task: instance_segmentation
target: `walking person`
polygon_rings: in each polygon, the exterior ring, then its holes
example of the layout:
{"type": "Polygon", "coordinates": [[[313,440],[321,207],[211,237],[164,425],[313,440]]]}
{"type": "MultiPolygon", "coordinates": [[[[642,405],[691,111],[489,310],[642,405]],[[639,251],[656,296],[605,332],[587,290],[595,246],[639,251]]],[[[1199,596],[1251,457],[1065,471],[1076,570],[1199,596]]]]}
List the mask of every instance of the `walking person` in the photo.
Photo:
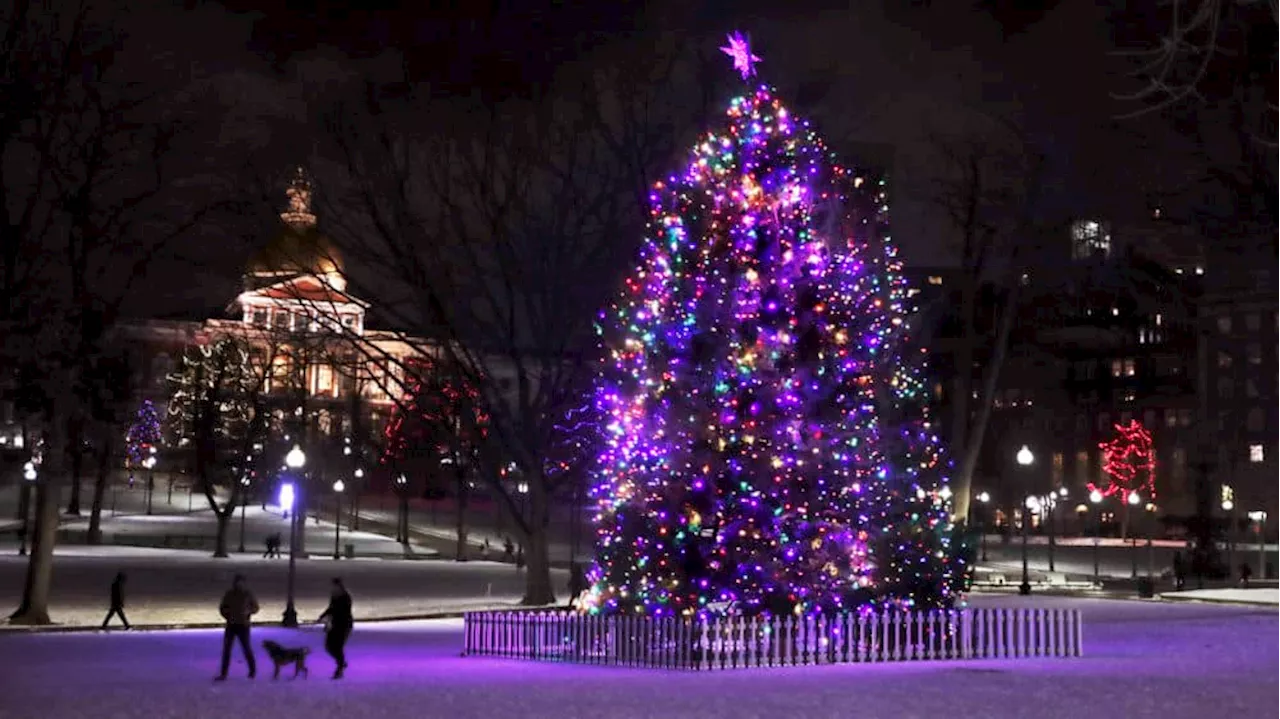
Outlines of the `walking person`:
{"type": "Polygon", "coordinates": [[[510,537],[506,537],[504,540],[503,560],[509,562],[514,561],[514,556],[515,546],[510,537]]]}
{"type": "Polygon", "coordinates": [[[1186,573],[1186,568],[1184,560],[1180,551],[1175,551],[1172,561],[1172,566],[1175,582],[1175,591],[1182,591],[1185,585],[1186,573]]]}
{"type": "Polygon", "coordinates": [[[246,588],[244,576],[238,574],[234,577],[232,586],[224,595],[220,604],[220,613],[226,622],[223,639],[220,670],[214,681],[223,681],[227,678],[232,642],[239,640],[248,668],[248,678],[254,678],[256,674],[256,663],[250,640],[250,631],[251,617],[259,611],[259,605],[251,591],[246,588]]]}
{"type": "Polygon", "coordinates": [[[118,572],[111,585],[110,592],[110,605],[109,610],[102,624],[102,628],[106,629],[113,616],[119,616],[126,630],[132,628],[126,617],[124,611],[125,602],[124,591],[126,576],[124,572],[118,572]]]}
{"type": "Polygon", "coordinates": [[[270,558],[274,556],[276,536],[274,533],[265,537],[265,550],[262,556],[264,558],[270,558]]]}
{"type": "Polygon", "coordinates": [[[525,554],[523,546],[519,546],[515,559],[515,564],[518,572],[525,568],[526,560],[525,554]]]}
{"type": "Polygon", "coordinates": [[[341,579],[335,577],[332,581],[331,595],[329,605],[317,620],[325,624],[325,651],[335,660],[335,670],[332,679],[341,679],[348,665],[345,658],[345,646],[353,627],[352,600],[341,579]]]}

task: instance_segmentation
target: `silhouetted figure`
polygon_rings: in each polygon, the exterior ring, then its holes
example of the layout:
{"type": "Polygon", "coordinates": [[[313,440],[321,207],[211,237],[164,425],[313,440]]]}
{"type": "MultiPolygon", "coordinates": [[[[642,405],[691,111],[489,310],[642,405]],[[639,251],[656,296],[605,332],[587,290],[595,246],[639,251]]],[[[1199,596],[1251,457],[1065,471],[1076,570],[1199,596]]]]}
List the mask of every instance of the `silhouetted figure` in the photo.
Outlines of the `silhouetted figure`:
{"type": "Polygon", "coordinates": [[[515,545],[509,537],[504,539],[504,547],[503,560],[509,562],[514,560],[515,545]]]}
{"type": "Polygon", "coordinates": [[[253,594],[247,589],[243,575],[236,575],[233,580],[233,585],[224,595],[220,604],[220,613],[226,622],[223,639],[220,672],[215,678],[216,682],[225,680],[229,666],[231,649],[233,641],[239,641],[248,666],[248,678],[254,678],[256,674],[256,663],[250,640],[250,631],[251,617],[259,611],[259,605],[253,594]]]}
{"type": "Polygon", "coordinates": [[[526,560],[525,553],[522,546],[518,548],[515,559],[515,564],[518,571],[523,570],[526,564],[526,560]]]}
{"type": "Polygon", "coordinates": [[[110,621],[113,616],[119,616],[126,630],[132,627],[125,616],[124,609],[125,605],[124,586],[126,579],[126,575],[122,572],[118,572],[111,585],[110,592],[110,605],[109,610],[102,624],[102,628],[106,629],[110,621]]]}
{"type": "Polygon", "coordinates": [[[588,589],[585,572],[581,565],[577,562],[572,562],[569,569],[568,586],[569,598],[568,603],[568,607],[572,609],[576,600],[588,589]]]}
{"type": "Polygon", "coordinates": [[[262,556],[264,558],[270,558],[274,556],[275,550],[275,542],[278,535],[272,534],[265,537],[265,550],[262,556]]]}
{"type": "Polygon", "coordinates": [[[487,537],[483,542],[481,548],[481,558],[486,561],[490,559],[491,545],[487,537]]]}
{"type": "Polygon", "coordinates": [[[325,643],[325,651],[335,660],[335,670],[332,679],[341,679],[347,665],[345,657],[345,646],[353,627],[352,600],[340,578],[334,578],[329,605],[318,619],[326,624],[325,643]]]}
{"type": "Polygon", "coordinates": [[[1252,570],[1250,565],[1246,561],[1240,565],[1240,583],[1243,588],[1249,588],[1252,575],[1252,570]]]}
{"type": "Polygon", "coordinates": [[[1186,576],[1186,566],[1181,552],[1176,552],[1173,556],[1172,565],[1175,582],[1175,591],[1180,591],[1184,588],[1186,576]]]}

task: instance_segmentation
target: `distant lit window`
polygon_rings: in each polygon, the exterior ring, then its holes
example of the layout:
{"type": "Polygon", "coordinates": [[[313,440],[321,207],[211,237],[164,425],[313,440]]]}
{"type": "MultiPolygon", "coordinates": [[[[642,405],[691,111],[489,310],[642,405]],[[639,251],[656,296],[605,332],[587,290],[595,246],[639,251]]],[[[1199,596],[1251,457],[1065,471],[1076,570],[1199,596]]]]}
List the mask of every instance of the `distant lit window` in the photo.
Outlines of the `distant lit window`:
{"type": "Polygon", "coordinates": [[[1135,360],[1130,358],[1131,359],[1125,359],[1123,364],[1124,376],[1128,377],[1132,377],[1136,375],[1136,367],[1135,360]]]}
{"type": "Polygon", "coordinates": [[[1111,361],[1111,377],[1120,377],[1123,373],[1123,361],[1119,359],[1116,359],[1111,361]]]}
{"type": "Polygon", "coordinates": [[[1111,247],[1110,229],[1103,223],[1093,220],[1078,220],[1071,225],[1072,253],[1073,259],[1086,259],[1094,257],[1105,257],[1109,255],[1111,247]]]}
{"type": "Polygon", "coordinates": [[[943,278],[940,276],[929,276],[927,279],[928,284],[933,285],[943,285],[943,278]]]}
{"type": "Polygon", "coordinates": [[[1217,364],[1220,369],[1229,369],[1232,365],[1233,361],[1231,355],[1226,352],[1219,351],[1217,355],[1217,364]]]}
{"type": "Polygon", "coordinates": [[[1189,427],[1191,423],[1192,414],[1190,409],[1180,409],[1178,412],[1178,421],[1181,426],[1185,427],[1189,427]]]}
{"type": "Polygon", "coordinates": [[[1155,325],[1158,327],[1162,326],[1162,321],[1163,319],[1162,314],[1155,314],[1155,325]]]}
{"type": "Polygon", "coordinates": [[[1261,444],[1251,444],[1249,447],[1249,459],[1251,463],[1261,463],[1265,461],[1265,455],[1264,446],[1261,444]]]}
{"type": "Polygon", "coordinates": [[[1258,343],[1250,343],[1247,347],[1246,351],[1248,363],[1252,365],[1260,365],[1262,362],[1262,346],[1258,343]]]}
{"type": "Polygon", "coordinates": [[[1224,315],[1217,318],[1217,324],[1218,330],[1222,333],[1228,333],[1231,331],[1232,323],[1230,315],[1224,315]]]}
{"type": "Polygon", "coordinates": [[[1195,275],[1200,276],[1204,275],[1205,271],[1203,265],[1195,265],[1195,275]]]}
{"type": "Polygon", "coordinates": [[[1165,409],[1165,421],[1166,427],[1171,428],[1175,427],[1178,419],[1176,410],[1172,409],[1165,409]]]}

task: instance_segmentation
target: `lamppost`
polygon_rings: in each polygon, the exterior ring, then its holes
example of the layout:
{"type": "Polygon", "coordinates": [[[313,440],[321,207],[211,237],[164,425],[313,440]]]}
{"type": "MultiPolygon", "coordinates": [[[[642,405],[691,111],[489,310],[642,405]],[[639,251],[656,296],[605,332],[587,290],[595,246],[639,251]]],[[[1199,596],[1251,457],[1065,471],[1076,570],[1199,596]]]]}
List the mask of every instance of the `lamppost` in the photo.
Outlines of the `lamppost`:
{"type": "Polygon", "coordinates": [[[1093,572],[1095,584],[1100,584],[1100,546],[1102,523],[1102,517],[1100,505],[1104,498],[1100,491],[1095,489],[1090,493],[1089,498],[1094,507],[1095,523],[1095,532],[1093,540],[1093,572]]]}
{"type": "Polygon", "coordinates": [[[332,485],[335,496],[335,526],[334,559],[340,559],[341,503],[342,494],[345,488],[344,482],[339,478],[332,485]]]}
{"type": "Polygon", "coordinates": [[[359,531],[359,502],[362,490],[362,481],[364,476],[364,472],[362,468],[356,468],[353,473],[356,483],[353,489],[353,499],[350,505],[350,529],[353,531],[359,531]]]}
{"type": "Polygon", "coordinates": [[[27,537],[29,530],[29,521],[31,497],[31,491],[38,477],[38,471],[33,461],[29,461],[24,464],[23,473],[24,482],[21,490],[22,496],[19,502],[22,514],[22,522],[19,534],[20,542],[19,555],[24,557],[27,553],[27,537]]]}
{"type": "Polygon", "coordinates": [[[1054,514],[1059,498],[1065,499],[1067,495],[1067,490],[1064,486],[1049,493],[1042,503],[1044,510],[1043,517],[1048,535],[1048,557],[1049,571],[1056,571],[1055,563],[1056,535],[1054,523],[1054,514]]]}
{"type": "Polygon", "coordinates": [[[1029,580],[1028,559],[1028,535],[1031,516],[1040,510],[1040,499],[1032,495],[1027,497],[1024,504],[1025,508],[1023,513],[1021,558],[1022,562],[1022,580],[1019,586],[1019,594],[1025,596],[1031,594],[1031,585],[1029,580]]]}
{"type": "Polygon", "coordinates": [[[1259,564],[1258,571],[1258,575],[1259,579],[1267,579],[1266,564],[1266,555],[1264,530],[1267,517],[1267,512],[1262,510],[1255,510],[1248,513],[1248,518],[1253,522],[1257,536],[1259,551],[1258,560],[1259,564]]]}
{"type": "Polygon", "coordinates": [[[396,488],[398,497],[397,518],[397,532],[396,541],[407,544],[408,540],[407,533],[406,508],[407,510],[405,496],[407,481],[406,477],[402,472],[395,477],[396,488]]]}
{"type": "Polygon", "coordinates": [[[1221,508],[1227,516],[1227,566],[1229,575],[1233,570],[1237,520],[1235,509],[1234,492],[1232,487],[1224,484],[1222,491],[1221,508]]]}
{"type": "Polygon", "coordinates": [[[239,553],[245,553],[245,522],[246,508],[248,501],[248,495],[250,482],[250,478],[246,475],[241,478],[241,495],[240,508],[241,510],[239,534],[239,553]]]}
{"type": "Polygon", "coordinates": [[[980,561],[986,562],[988,558],[987,553],[987,528],[986,523],[988,510],[987,506],[990,500],[990,494],[984,491],[977,496],[978,502],[982,504],[982,517],[979,523],[981,552],[980,561]]]}
{"type": "MultiPolygon", "coordinates": [[[[1137,541],[1135,537],[1130,536],[1131,574],[1131,578],[1137,578],[1138,574],[1137,541]]],[[[1131,491],[1126,500],[1131,507],[1135,507],[1141,503],[1141,498],[1137,491],[1131,491]]],[[[1130,517],[1134,513],[1130,510],[1130,517]]]]}
{"type": "Polygon", "coordinates": [[[148,475],[146,493],[146,515],[152,515],[153,511],[153,506],[152,501],[154,490],[154,467],[156,463],[155,448],[152,446],[150,455],[143,460],[143,465],[148,471],[148,475]]]}
{"type": "MultiPolygon", "coordinates": [[[[287,601],[282,620],[282,625],[286,627],[298,627],[298,619],[294,599],[296,572],[298,512],[290,511],[290,550],[287,583],[287,601]]],[[[287,454],[285,460],[286,466],[301,479],[301,473],[306,461],[306,456],[299,445],[295,445],[287,454]]]]}
{"type": "Polygon", "coordinates": [[[1156,518],[1157,505],[1152,502],[1148,502],[1145,508],[1147,512],[1147,539],[1148,561],[1147,575],[1149,580],[1153,580],[1155,573],[1154,567],[1155,563],[1155,559],[1153,539],[1154,529],[1156,518]]]}

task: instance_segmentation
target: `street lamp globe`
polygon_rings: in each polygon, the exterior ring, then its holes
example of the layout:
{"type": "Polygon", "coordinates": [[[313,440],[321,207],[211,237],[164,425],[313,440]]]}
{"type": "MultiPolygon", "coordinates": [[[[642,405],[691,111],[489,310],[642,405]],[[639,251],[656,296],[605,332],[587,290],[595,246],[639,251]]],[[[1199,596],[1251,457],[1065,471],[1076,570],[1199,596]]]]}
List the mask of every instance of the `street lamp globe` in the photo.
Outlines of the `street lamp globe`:
{"type": "Polygon", "coordinates": [[[1225,511],[1230,511],[1234,509],[1234,502],[1230,499],[1224,499],[1221,503],[1221,508],[1225,511]]]}
{"type": "Polygon", "coordinates": [[[1103,499],[1103,495],[1100,491],[1095,489],[1090,493],[1089,497],[1090,501],[1094,504],[1100,503],[1103,499]]]}
{"type": "Polygon", "coordinates": [[[285,458],[286,466],[294,470],[302,468],[305,464],[306,460],[306,456],[300,446],[295,444],[291,450],[287,454],[285,458]]]}
{"type": "Polygon", "coordinates": [[[143,460],[143,466],[149,470],[155,467],[156,462],[156,458],[153,456],[149,456],[143,460]]]}
{"type": "Polygon", "coordinates": [[[362,468],[358,468],[354,470],[354,476],[356,479],[360,479],[364,477],[364,472],[362,468]]]}
{"type": "Polygon", "coordinates": [[[1129,504],[1135,506],[1141,503],[1141,498],[1137,491],[1132,491],[1128,496],[1127,500],[1129,504]]]}
{"type": "Polygon", "coordinates": [[[340,478],[333,483],[333,488],[334,492],[338,493],[342,493],[345,488],[345,484],[340,478]]]}
{"type": "Polygon", "coordinates": [[[1026,497],[1025,504],[1026,508],[1030,510],[1033,513],[1038,512],[1041,506],[1041,503],[1039,498],[1033,495],[1026,497]]]}
{"type": "Polygon", "coordinates": [[[37,478],[37,470],[32,462],[28,462],[24,465],[23,478],[27,481],[35,481],[37,478]]]}
{"type": "Polygon", "coordinates": [[[990,497],[989,493],[984,491],[985,492],[980,493],[977,498],[979,502],[984,504],[990,502],[990,497]]]}
{"type": "Polygon", "coordinates": [[[1031,466],[1034,462],[1034,455],[1027,445],[1023,445],[1018,451],[1016,455],[1016,460],[1020,466],[1031,466]]]}
{"type": "Polygon", "coordinates": [[[1065,499],[1069,495],[1068,488],[1064,486],[1059,488],[1058,493],[1060,497],[1065,499]]]}

